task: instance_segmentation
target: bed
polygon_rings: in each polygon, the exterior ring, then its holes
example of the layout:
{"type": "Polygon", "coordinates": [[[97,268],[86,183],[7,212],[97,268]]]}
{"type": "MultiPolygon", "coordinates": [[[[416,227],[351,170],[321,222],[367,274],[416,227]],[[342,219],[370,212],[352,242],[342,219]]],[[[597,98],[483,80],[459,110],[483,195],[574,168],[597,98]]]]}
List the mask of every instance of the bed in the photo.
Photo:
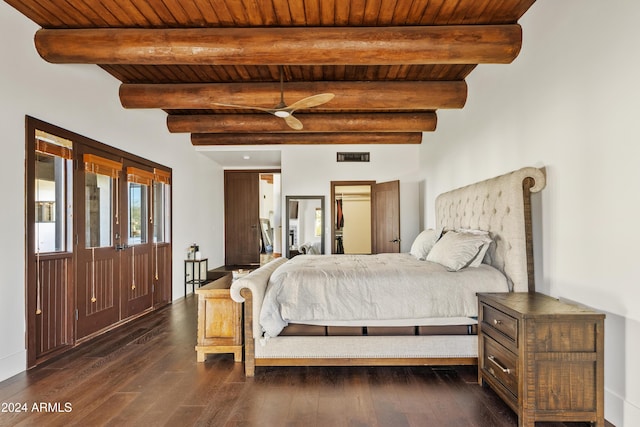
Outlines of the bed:
{"type": "Polygon", "coordinates": [[[432,250],[419,260],[412,245],[412,253],[355,256],[341,255],[303,255],[290,259],[278,258],[234,282],[231,288],[231,297],[238,302],[244,302],[245,374],[253,377],[256,366],[391,365],[477,365],[477,337],[475,330],[477,310],[476,292],[497,291],[534,292],[533,255],[530,194],[545,188],[545,177],[543,169],[528,167],[513,172],[441,194],[436,199],[436,228],[420,234],[437,237],[432,250]],[[475,244],[483,252],[472,259],[474,266],[454,264],[448,256],[442,261],[444,243],[472,233],[486,244],[475,244]],[[449,278],[466,283],[464,291],[454,292],[458,285],[439,283],[449,278]],[[345,289],[352,291],[356,306],[345,301],[345,289]],[[292,296],[286,297],[286,281],[293,283],[292,296]],[[339,278],[348,274],[354,280],[345,286],[339,278]],[[331,287],[337,287],[340,297],[328,293],[331,287]],[[424,268],[434,270],[428,274],[430,283],[422,272],[424,268]],[[318,283],[314,276],[325,279],[318,283]],[[361,286],[365,294],[356,292],[361,286]]]}

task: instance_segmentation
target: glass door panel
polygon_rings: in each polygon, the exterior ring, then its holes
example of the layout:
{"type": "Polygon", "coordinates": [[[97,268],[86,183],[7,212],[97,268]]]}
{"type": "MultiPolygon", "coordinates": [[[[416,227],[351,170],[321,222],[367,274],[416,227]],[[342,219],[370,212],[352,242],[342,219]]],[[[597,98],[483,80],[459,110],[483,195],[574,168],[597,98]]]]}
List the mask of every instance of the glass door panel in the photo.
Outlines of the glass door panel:
{"type": "Polygon", "coordinates": [[[112,247],[113,197],[113,191],[112,178],[104,175],[87,172],[85,176],[85,248],[112,247]]]}
{"type": "Polygon", "coordinates": [[[128,159],[124,160],[128,179],[123,184],[123,195],[127,195],[122,201],[121,211],[126,221],[126,244],[121,252],[122,260],[122,303],[124,316],[129,317],[152,307],[154,287],[152,269],[152,243],[149,238],[152,232],[150,215],[151,209],[150,191],[153,181],[153,172],[145,169],[145,166],[128,159]]]}
{"type": "Polygon", "coordinates": [[[160,182],[154,181],[153,186],[153,239],[155,243],[170,242],[170,231],[169,226],[170,222],[170,185],[160,182]]]}
{"type": "Polygon", "coordinates": [[[35,183],[35,220],[36,230],[35,235],[36,239],[35,246],[38,253],[53,252],[67,252],[67,175],[70,169],[70,160],[49,154],[36,152],[35,183]]]}
{"type": "Polygon", "coordinates": [[[120,233],[120,224],[117,206],[119,193],[118,188],[123,164],[108,154],[96,151],[88,147],[80,147],[76,155],[77,160],[82,159],[82,166],[75,175],[75,189],[78,197],[75,204],[77,223],[77,244],[76,248],[77,270],[77,308],[76,337],[81,338],[106,328],[121,319],[120,306],[120,257],[116,247],[120,233]]]}
{"type": "Polygon", "coordinates": [[[147,243],[148,223],[148,186],[136,183],[128,182],[128,241],[129,245],[143,244],[147,243]]]}

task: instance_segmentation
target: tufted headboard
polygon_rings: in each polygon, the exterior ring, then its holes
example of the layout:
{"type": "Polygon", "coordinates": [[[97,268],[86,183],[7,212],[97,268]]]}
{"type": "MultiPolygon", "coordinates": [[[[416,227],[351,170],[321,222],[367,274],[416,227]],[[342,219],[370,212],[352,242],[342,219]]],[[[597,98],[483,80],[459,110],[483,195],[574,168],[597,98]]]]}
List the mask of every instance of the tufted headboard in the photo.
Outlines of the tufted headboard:
{"type": "Polygon", "coordinates": [[[501,271],[507,276],[511,290],[517,292],[535,292],[533,264],[533,254],[530,193],[537,192],[543,189],[546,183],[544,171],[537,168],[528,167],[441,194],[436,198],[436,225],[446,230],[461,229],[478,229],[488,231],[494,242],[488,251],[485,261],[501,271]]]}

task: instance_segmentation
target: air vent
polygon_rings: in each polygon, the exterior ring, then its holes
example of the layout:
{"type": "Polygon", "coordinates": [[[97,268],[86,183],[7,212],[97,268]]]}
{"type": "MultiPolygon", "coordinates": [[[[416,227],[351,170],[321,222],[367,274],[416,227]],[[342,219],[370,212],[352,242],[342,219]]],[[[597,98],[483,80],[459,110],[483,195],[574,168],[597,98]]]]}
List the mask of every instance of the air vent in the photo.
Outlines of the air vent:
{"type": "Polygon", "coordinates": [[[370,152],[337,152],[337,162],[370,162],[370,152]]]}

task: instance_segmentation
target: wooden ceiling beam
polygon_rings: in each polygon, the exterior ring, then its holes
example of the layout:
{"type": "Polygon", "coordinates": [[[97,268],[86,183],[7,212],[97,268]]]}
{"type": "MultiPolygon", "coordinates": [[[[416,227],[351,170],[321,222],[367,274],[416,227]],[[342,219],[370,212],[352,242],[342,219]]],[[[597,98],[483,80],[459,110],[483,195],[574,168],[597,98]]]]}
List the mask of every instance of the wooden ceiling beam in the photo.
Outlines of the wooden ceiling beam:
{"type": "Polygon", "coordinates": [[[521,50],[522,30],[518,24],[501,25],[404,26],[400,27],[334,27],[236,28],[134,29],[114,28],[72,29],[40,29],[35,36],[36,47],[42,58],[53,63],[126,64],[155,65],[161,64],[224,65],[345,65],[456,64],[511,63],[521,50]]]}
{"type": "Polygon", "coordinates": [[[173,133],[238,133],[329,132],[411,132],[436,131],[437,116],[433,111],[422,113],[337,113],[327,114],[317,113],[295,114],[305,127],[301,130],[294,130],[288,127],[283,120],[272,115],[263,113],[251,114],[217,114],[195,115],[167,115],[167,124],[169,131],[173,133]]]}
{"type": "MultiPolygon", "coordinates": [[[[289,104],[315,94],[330,92],[335,94],[334,99],[316,108],[324,110],[430,110],[464,107],[467,95],[467,86],[465,81],[394,81],[360,82],[336,81],[334,82],[296,82],[286,83],[284,87],[285,101],[289,104]]],[[[220,103],[267,108],[273,108],[280,100],[279,85],[275,83],[196,83],[194,84],[121,84],[120,89],[120,100],[124,108],[159,108],[167,110],[186,109],[213,109],[224,108],[213,104],[220,103]]]]}
{"type": "Polygon", "coordinates": [[[422,140],[422,132],[385,133],[349,132],[347,133],[279,133],[257,134],[231,133],[211,134],[191,134],[191,141],[194,146],[246,145],[311,145],[324,144],[328,145],[347,144],[420,144],[422,140]]]}

